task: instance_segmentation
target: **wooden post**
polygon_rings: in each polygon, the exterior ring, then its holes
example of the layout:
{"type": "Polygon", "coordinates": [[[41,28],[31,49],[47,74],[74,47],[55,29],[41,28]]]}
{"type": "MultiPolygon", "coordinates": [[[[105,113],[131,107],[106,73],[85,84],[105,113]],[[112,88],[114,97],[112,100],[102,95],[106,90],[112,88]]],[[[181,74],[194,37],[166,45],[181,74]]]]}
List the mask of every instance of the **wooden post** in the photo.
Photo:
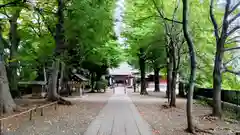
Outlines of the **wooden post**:
{"type": "Polygon", "coordinates": [[[126,87],[127,83],[125,79],[124,84],[124,92],[126,95],[126,87]]]}
{"type": "Polygon", "coordinates": [[[83,82],[82,95],[85,95],[84,91],[85,87],[85,82],[83,82]]]}
{"type": "Polygon", "coordinates": [[[57,103],[55,103],[55,107],[54,105],[55,110],[57,110],[57,103]]]}
{"type": "Polygon", "coordinates": [[[30,110],[30,116],[29,120],[32,120],[33,110],[30,110]]]}
{"type": "Polygon", "coordinates": [[[113,94],[115,94],[115,86],[113,84],[113,94]]]}
{"type": "Polygon", "coordinates": [[[33,110],[36,112],[37,112],[37,110],[40,105],[36,106],[37,107],[33,110]]]}
{"type": "Polygon", "coordinates": [[[79,96],[82,97],[82,85],[79,81],[78,84],[79,82],[78,88],[79,86],[79,96]]]}
{"type": "Polygon", "coordinates": [[[43,108],[41,108],[41,116],[43,116],[43,108]]]}
{"type": "Polygon", "coordinates": [[[3,120],[0,120],[0,135],[3,135],[3,120]]]}

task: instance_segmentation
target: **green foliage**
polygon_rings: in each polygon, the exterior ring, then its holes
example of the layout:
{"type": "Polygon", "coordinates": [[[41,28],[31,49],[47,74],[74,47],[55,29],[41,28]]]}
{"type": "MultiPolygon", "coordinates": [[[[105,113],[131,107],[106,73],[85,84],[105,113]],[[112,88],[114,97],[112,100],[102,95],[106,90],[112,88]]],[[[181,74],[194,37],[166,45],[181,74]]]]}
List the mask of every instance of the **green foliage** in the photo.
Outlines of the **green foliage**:
{"type": "Polygon", "coordinates": [[[105,90],[107,88],[107,84],[108,84],[107,80],[103,79],[101,79],[101,80],[96,82],[96,88],[94,89],[99,90],[105,90]]]}
{"type": "MultiPolygon", "coordinates": [[[[73,0],[71,1],[65,1],[64,16],[64,31],[65,43],[67,47],[60,59],[66,63],[66,69],[77,68],[75,69],[84,68],[90,70],[99,76],[103,75],[108,73],[108,68],[113,67],[117,67],[119,63],[123,60],[122,51],[117,42],[114,40],[113,27],[112,11],[114,7],[115,1],[80,0],[73,0]]],[[[43,73],[43,67],[49,69],[53,59],[53,54],[55,47],[55,29],[57,21],[56,13],[57,5],[57,1],[37,0],[35,7],[30,3],[25,3],[25,6],[19,6],[4,8],[0,9],[0,14],[5,14],[6,17],[1,19],[1,26],[3,29],[2,34],[4,38],[9,44],[9,39],[8,35],[10,28],[8,21],[10,16],[18,9],[21,8],[22,10],[18,19],[18,31],[20,42],[16,58],[19,62],[19,76],[21,80],[33,80],[43,73]]],[[[9,51],[6,51],[6,62],[13,62],[8,60],[9,56],[9,51]]]]}
{"type": "Polygon", "coordinates": [[[127,1],[127,10],[126,15],[125,22],[127,26],[127,31],[123,34],[128,38],[127,43],[130,45],[128,49],[127,47],[128,58],[128,62],[136,68],[139,68],[138,62],[139,56],[139,49],[142,48],[144,49],[145,57],[146,62],[148,63],[146,68],[148,71],[152,71],[150,69],[154,67],[160,67],[160,65],[162,65],[166,63],[165,39],[164,38],[164,28],[162,24],[156,16],[156,14],[152,8],[152,3],[149,1],[139,0],[137,1],[127,1]]]}
{"type": "Polygon", "coordinates": [[[74,0],[68,8],[67,11],[66,26],[66,30],[67,28],[66,34],[70,48],[71,49],[69,53],[70,57],[70,63],[74,66],[84,65],[88,69],[92,68],[90,66],[86,66],[82,63],[93,63],[90,65],[94,65],[99,67],[103,66],[112,67],[116,67],[123,60],[120,54],[121,50],[118,45],[113,39],[112,20],[112,12],[111,12],[113,4],[111,1],[94,1],[84,0],[82,1],[74,0]],[[80,60],[76,60],[77,57],[80,60]]]}
{"type": "MultiPolygon", "coordinates": [[[[69,1],[65,1],[64,16],[64,30],[65,44],[68,46],[60,59],[66,63],[67,69],[76,68],[84,68],[95,74],[96,82],[103,75],[108,73],[108,68],[117,67],[119,63],[127,58],[127,61],[136,68],[139,68],[138,62],[139,52],[139,47],[144,49],[147,65],[146,70],[150,72],[153,67],[159,67],[166,64],[166,47],[167,43],[166,38],[165,27],[163,21],[160,17],[154,5],[152,0],[127,0],[125,17],[124,21],[126,25],[124,35],[127,39],[127,43],[129,47],[123,50],[119,46],[115,39],[113,31],[113,10],[115,1],[81,0],[73,0],[69,1]]],[[[29,2],[18,6],[3,8],[0,9],[1,19],[1,34],[7,44],[0,48],[1,52],[5,49],[4,53],[7,64],[15,60],[19,60],[19,76],[21,80],[33,80],[43,73],[43,67],[49,68],[53,58],[53,53],[55,46],[55,42],[54,38],[57,19],[56,16],[57,1],[37,0],[35,9],[29,2]],[[18,48],[17,57],[13,60],[9,60],[9,52],[10,42],[9,33],[10,29],[9,20],[12,14],[21,8],[20,16],[18,20],[18,33],[20,40],[20,44],[18,48]]],[[[204,0],[202,4],[198,1],[191,1],[190,12],[190,29],[196,46],[197,58],[197,78],[196,83],[202,87],[212,87],[212,76],[215,51],[215,39],[213,33],[213,28],[209,18],[209,1],[204,0]]],[[[175,19],[181,21],[182,17],[181,11],[182,7],[178,0],[172,0],[164,1],[156,0],[157,7],[162,9],[164,16],[171,19],[175,6],[179,4],[175,19]]],[[[223,89],[240,89],[240,83],[238,83],[238,77],[224,72],[223,77],[223,89]]],[[[189,68],[188,53],[181,54],[181,58],[180,73],[183,80],[188,80],[189,68]]],[[[219,25],[222,21],[223,11],[215,10],[215,15],[219,25]]],[[[234,56],[230,53],[225,55],[224,61],[227,61],[234,56]]],[[[229,44],[224,47],[231,47],[236,46],[236,44],[229,44]]],[[[186,45],[182,48],[183,52],[187,50],[186,45]]],[[[167,21],[168,25],[173,22],[167,21]]],[[[161,71],[166,73],[166,69],[161,71]]],[[[179,30],[181,27],[176,26],[179,30]]]]}
{"type": "MultiPolygon", "coordinates": [[[[152,0],[142,0],[132,1],[128,0],[126,6],[127,8],[125,21],[126,25],[126,30],[125,35],[128,39],[128,43],[130,46],[127,50],[129,63],[135,66],[134,67],[138,68],[138,50],[141,46],[145,49],[146,55],[148,59],[148,62],[157,57],[152,54],[162,54],[159,52],[165,52],[162,46],[166,45],[166,41],[164,41],[164,31],[163,20],[159,16],[157,9],[155,8],[152,0]],[[152,41],[153,42],[159,40],[160,38],[160,41],[150,45],[148,44],[152,41]]],[[[213,27],[211,22],[209,18],[209,1],[204,1],[200,3],[199,1],[190,1],[190,10],[189,19],[190,31],[194,41],[197,55],[197,75],[196,82],[198,86],[204,87],[211,88],[213,83],[212,78],[213,68],[215,52],[215,46],[216,42],[213,31],[213,27]]],[[[174,12],[176,5],[180,5],[176,13],[175,20],[182,21],[182,8],[181,1],[175,0],[162,1],[156,0],[156,4],[158,8],[162,10],[164,17],[172,19],[172,16],[174,12]]],[[[185,43],[182,48],[181,60],[180,67],[179,71],[182,79],[188,82],[188,78],[190,73],[189,57],[185,43]]],[[[223,89],[240,89],[238,81],[237,76],[228,73],[224,73],[223,78],[222,85],[223,89]]],[[[222,23],[223,11],[215,8],[214,13],[217,21],[219,25],[222,23]]],[[[224,56],[224,62],[228,61],[233,57],[233,53],[229,53],[224,56]]],[[[167,55],[162,53],[163,56],[158,56],[161,58],[163,57],[159,63],[164,64],[164,55],[167,55]]],[[[236,46],[236,44],[229,44],[225,47],[232,47],[236,46]]],[[[170,21],[165,21],[169,24],[173,22],[170,21]]],[[[166,72],[166,70],[162,70],[161,72],[166,72]]],[[[231,69],[233,67],[227,67],[231,69]]]]}

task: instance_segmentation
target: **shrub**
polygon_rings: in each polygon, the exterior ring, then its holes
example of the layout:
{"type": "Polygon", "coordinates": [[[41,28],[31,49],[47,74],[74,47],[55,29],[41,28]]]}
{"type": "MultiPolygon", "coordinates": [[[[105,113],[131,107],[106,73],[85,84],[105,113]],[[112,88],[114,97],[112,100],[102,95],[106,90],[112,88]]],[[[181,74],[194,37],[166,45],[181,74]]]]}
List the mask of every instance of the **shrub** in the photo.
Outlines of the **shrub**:
{"type": "Polygon", "coordinates": [[[101,81],[97,81],[96,84],[96,90],[101,90],[101,89],[105,90],[106,89],[108,84],[107,80],[99,80],[101,81]]]}

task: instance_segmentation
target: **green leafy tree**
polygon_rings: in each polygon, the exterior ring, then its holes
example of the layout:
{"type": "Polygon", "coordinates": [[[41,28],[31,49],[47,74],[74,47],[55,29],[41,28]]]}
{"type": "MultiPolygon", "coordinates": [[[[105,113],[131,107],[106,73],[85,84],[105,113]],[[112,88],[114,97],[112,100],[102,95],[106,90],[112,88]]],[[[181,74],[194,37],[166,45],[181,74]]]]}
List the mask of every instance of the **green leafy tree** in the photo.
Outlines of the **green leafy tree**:
{"type": "Polygon", "coordinates": [[[162,66],[166,64],[166,53],[165,49],[164,30],[162,23],[161,22],[160,23],[158,18],[150,16],[154,14],[154,10],[151,10],[151,6],[149,1],[128,1],[127,10],[125,21],[127,26],[127,31],[126,29],[125,34],[127,38],[127,42],[130,46],[129,47],[128,52],[131,57],[129,61],[132,65],[135,65],[135,67],[140,69],[141,73],[141,83],[142,85],[141,90],[141,94],[146,93],[145,86],[145,75],[144,75],[147,70],[148,69],[152,69],[149,71],[155,71],[155,91],[159,91],[159,71],[162,66]],[[138,13],[137,15],[134,13],[138,13]],[[136,61],[139,60],[139,62],[136,61]]]}
{"type": "Polygon", "coordinates": [[[19,17],[21,11],[23,7],[26,3],[25,1],[14,1],[9,3],[1,4],[0,10],[2,14],[5,18],[1,19],[1,29],[0,33],[1,41],[1,46],[0,50],[1,58],[1,84],[0,91],[1,108],[0,110],[6,112],[11,112],[15,110],[16,109],[16,105],[13,100],[9,90],[9,85],[11,90],[17,91],[17,85],[18,81],[17,76],[18,61],[16,60],[19,43],[20,40],[18,34],[18,26],[17,21],[19,17]],[[8,71],[9,71],[7,76],[7,72],[4,60],[4,49],[7,48],[10,50],[10,61],[8,71]],[[6,39],[5,33],[9,33],[7,38],[6,39]],[[9,25],[7,25],[7,20],[9,23],[9,25]],[[10,86],[8,81],[8,80],[10,81],[10,86]]]}
{"type": "MultiPolygon", "coordinates": [[[[44,70],[51,74],[48,81],[49,87],[48,94],[48,100],[54,101],[59,100],[69,103],[64,101],[59,94],[57,89],[61,82],[57,84],[57,79],[61,80],[65,77],[67,78],[71,73],[70,71],[75,68],[83,67],[90,70],[90,67],[85,67],[84,62],[92,63],[99,78],[106,73],[108,68],[117,66],[122,61],[121,50],[115,40],[112,28],[112,13],[113,1],[88,1],[90,0],[79,1],[75,0],[71,1],[60,0],[52,1],[39,0],[34,3],[22,3],[26,1],[14,1],[1,4],[1,14],[5,14],[5,16],[10,16],[1,20],[1,42],[4,46],[1,50],[1,56],[2,66],[5,66],[3,60],[6,60],[7,64],[17,63],[18,66],[14,69],[11,65],[8,69],[16,71],[20,74],[15,76],[18,79],[23,81],[40,80],[46,80],[44,70]],[[12,50],[15,51],[15,55],[11,55],[11,51],[3,51],[11,45],[12,35],[17,34],[15,43],[18,47],[14,46],[12,50]],[[11,32],[11,23],[8,22],[9,18],[16,13],[17,18],[12,25],[15,31],[11,32]],[[20,8],[19,16],[15,11],[20,8]],[[9,32],[11,36],[11,40],[8,38],[9,32]],[[101,70],[97,69],[101,66],[101,70]]],[[[16,107],[12,99],[11,95],[6,87],[9,83],[4,83],[1,88],[1,97],[5,97],[4,101],[4,105],[10,108],[5,108],[6,112],[9,112],[15,109],[16,107]]],[[[1,73],[5,71],[5,67],[1,68],[1,73]]],[[[9,80],[4,76],[5,81],[9,80]]],[[[19,81],[15,81],[16,85],[19,81]]],[[[8,78],[11,80],[15,78],[8,78]]],[[[2,75],[7,75],[3,73],[2,75]]],[[[8,75],[12,77],[9,73],[8,75]]]]}
{"type": "Polygon", "coordinates": [[[239,48],[236,44],[237,40],[235,35],[234,37],[234,33],[236,33],[238,29],[239,31],[239,25],[235,26],[234,23],[239,17],[239,13],[240,14],[237,10],[240,4],[240,2],[235,3],[231,3],[234,2],[230,0],[226,0],[226,4],[224,6],[225,8],[224,13],[222,19],[221,28],[219,28],[219,24],[215,17],[213,10],[214,6],[215,5],[214,0],[211,0],[210,4],[210,8],[209,13],[210,11],[210,16],[214,29],[214,33],[216,41],[215,44],[216,44],[216,48],[214,64],[213,73],[213,106],[213,115],[216,116],[221,117],[221,112],[222,112],[221,108],[221,104],[222,74],[224,72],[229,72],[235,74],[240,74],[237,72],[235,72],[227,67],[228,65],[229,64],[223,62],[224,60],[224,55],[226,59],[226,57],[228,57],[226,53],[233,50],[239,49],[239,48]],[[237,12],[236,14],[235,16],[235,12],[237,12]],[[233,6],[230,5],[233,4],[233,6]],[[232,16],[234,17],[229,17],[232,16]]]}

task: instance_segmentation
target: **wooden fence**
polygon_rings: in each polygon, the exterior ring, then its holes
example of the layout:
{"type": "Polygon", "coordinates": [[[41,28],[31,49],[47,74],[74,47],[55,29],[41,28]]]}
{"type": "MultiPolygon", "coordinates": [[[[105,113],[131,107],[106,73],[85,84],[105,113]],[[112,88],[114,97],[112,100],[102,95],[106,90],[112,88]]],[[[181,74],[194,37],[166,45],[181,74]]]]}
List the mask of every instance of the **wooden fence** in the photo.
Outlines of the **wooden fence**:
{"type": "Polygon", "coordinates": [[[39,108],[40,112],[40,115],[43,116],[44,114],[44,108],[49,106],[53,106],[54,104],[54,109],[57,110],[58,102],[56,102],[58,101],[54,102],[40,106],[35,107],[23,112],[16,114],[5,117],[0,119],[0,135],[3,135],[3,124],[4,120],[6,120],[16,117],[26,114],[29,114],[29,120],[32,120],[33,116],[33,111],[34,111],[36,112],[39,108]]]}

